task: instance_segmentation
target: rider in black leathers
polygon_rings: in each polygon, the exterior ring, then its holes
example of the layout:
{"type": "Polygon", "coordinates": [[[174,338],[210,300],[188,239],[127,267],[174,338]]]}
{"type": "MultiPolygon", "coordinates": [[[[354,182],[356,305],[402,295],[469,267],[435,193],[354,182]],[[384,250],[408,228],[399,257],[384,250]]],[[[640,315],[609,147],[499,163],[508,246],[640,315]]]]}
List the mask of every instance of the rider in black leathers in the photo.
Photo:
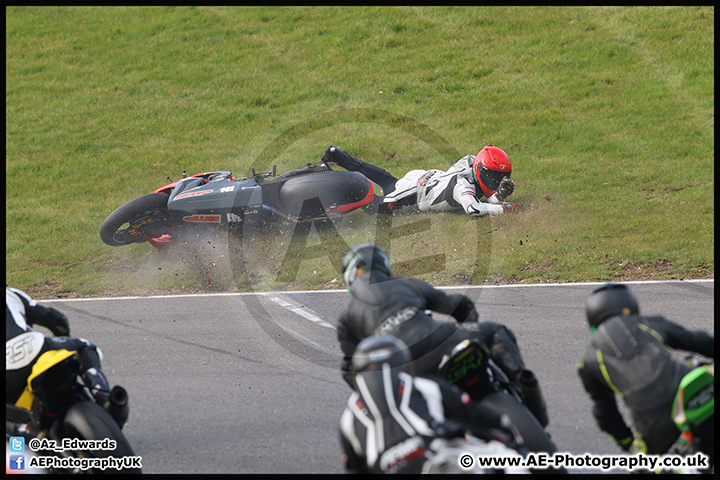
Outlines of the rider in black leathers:
{"type": "MultiPolygon", "coordinates": [[[[491,358],[503,371],[512,382],[516,383],[521,372],[527,372],[514,335],[507,327],[495,322],[478,322],[478,316],[471,299],[463,294],[448,294],[419,279],[393,276],[388,256],[378,245],[362,244],[350,250],[343,260],[343,277],[351,296],[343,308],[337,323],[337,332],[344,359],[341,367],[345,380],[350,384],[352,356],[359,342],[370,335],[392,335],[403,341],[409,348],[418,373],[436,373],[443,355],[448,353],[464,339],[478,339],[488,350],[491,358]],[[450,315],[460,322],[438,321],[427,314],[426,309],[450,315]]],[[[537,409],[545,411],[544,401],[537,409]]]]}
{"type": "Polygon", "coordinates": [[[467,433],[486,441],[496,440],[517,450],[523,440],[507,416],[471,400],[468,395],[438,376],[412,376],[413,367],[407,347],[393,336],[370,336],[360,343],[353,357],[352,379],[355,389],[340,420],[340,439],[345,467],[348,473],[421,473],[425,463],[435,455],[440,454],[447,441],[459,441],[467,433]]]}
{"type": "MultiPolygon", "coordinates": [[[[672,420],[672,405],[681,380],[693,368],[672,358],[672,353],[667,347],[698,353],[714,359],[714,337],[703,331],[690,331],[660,316],[640,316],[636,298],[625,285],[609,283],[595,288],[586,300],[587,321],[593,333],[591,342],[582,355],[578,372],[584,387],[593,402],[593,414],[600,429],[608,433],[623,450],[653,454],[664,454],[679,437],[680,432],[672,420]],[[616,404],[615,393],[621,397],[630,412],[635,432],[626,424],[616,404]]],[[[696,440],[705,444],[700,450],[713,452],[712,434],[696,440]]],[[[706,424],[712,430],[713,417],[706,424]]]]}
{"type": "Polygon", "coordinates": [[[64,349],[78,352],[83,366],[83,376],[88,385],[93,385],[92,392],[97,403],[108,410],[121,428],[128,418],[128,407],[118,410],[110,406],[110,387],[101,369],[101,354],[98,348],[82,338],[71,338],[68,320],[65,314],[54,308],[40,305],[23,291],[6,286],[6,403],[15,404],[25,389],[34,364],[43,353],[52,350],[64,349]],[[49,329],[55,336],[47,337],[32,328],[34,323],[49,329]]]}

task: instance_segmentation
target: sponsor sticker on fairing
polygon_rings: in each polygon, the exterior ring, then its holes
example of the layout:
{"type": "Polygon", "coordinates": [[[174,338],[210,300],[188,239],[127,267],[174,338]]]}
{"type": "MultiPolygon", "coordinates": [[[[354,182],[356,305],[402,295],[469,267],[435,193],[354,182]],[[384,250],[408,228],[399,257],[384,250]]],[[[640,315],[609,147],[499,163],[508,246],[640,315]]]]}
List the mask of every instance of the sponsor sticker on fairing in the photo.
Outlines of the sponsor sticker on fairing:
{"type": "Polygon", "coordinates": [[[187,222],[202,223],[220,223],[221,215],[191,215],[189,216],[183,216],[183,220],[187,222]]]}

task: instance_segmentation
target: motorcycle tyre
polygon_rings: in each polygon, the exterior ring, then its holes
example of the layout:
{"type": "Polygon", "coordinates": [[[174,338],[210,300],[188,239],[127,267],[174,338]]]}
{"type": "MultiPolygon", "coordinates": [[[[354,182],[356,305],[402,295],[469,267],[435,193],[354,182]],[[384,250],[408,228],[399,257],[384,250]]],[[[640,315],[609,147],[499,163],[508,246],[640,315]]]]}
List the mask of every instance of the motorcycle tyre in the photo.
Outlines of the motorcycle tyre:
{"type": "MultiPolygon", "coordinates": [[[[63,423],[63,431],[66,438],[80,438],[86,440],[99,440],[110,439],[116,441],[116,450],[96,450],[83,452],[85,456],[95,458],[111,457],[119,458],[130,456],[136,456],[129,442],[116,422],[105,409],[96,403],[84,401],[72,405],[65,415],[63,423]]],[[[139,474],[143,472],[140,468],[127,468],[122,470],[108,469],[95,473],[120,473],[139,474]]]]}
{"type": "MultiPolygon", "coordinates": [[[[122,225],[129,222],[130,223],[148,215],[157,210],[165,210],[167,213],[167,206],[169,195],[162,193],[151,193],[139,197],[123,205],[117,209],[107,217],[101,226],[100,231],[100,236],[103,242],[111,246],[122,246],[142,241],[143,235],[128,237],[121,240],[114,238],[117,233],[126,232],[119,229],[122,225]]],[[[157,234],[158,237],[165,233],[172,233],[169,231],[157,234]]]]}
{"type": "MultiPolygon", "coordinates": [[[[524,439],[524,445],[530,452],[546,452],[550,454],[557,452],[557,448],[534,415],[523,405],[510,395],[504,392],[493,392],[483,398],[480,403],[499,412],[507,414],[524,439]]],[[[547,474],[566,474],[567,472],[565,468],[555,469],[538,470],[531,469],[532,473],[547,474]]]]}

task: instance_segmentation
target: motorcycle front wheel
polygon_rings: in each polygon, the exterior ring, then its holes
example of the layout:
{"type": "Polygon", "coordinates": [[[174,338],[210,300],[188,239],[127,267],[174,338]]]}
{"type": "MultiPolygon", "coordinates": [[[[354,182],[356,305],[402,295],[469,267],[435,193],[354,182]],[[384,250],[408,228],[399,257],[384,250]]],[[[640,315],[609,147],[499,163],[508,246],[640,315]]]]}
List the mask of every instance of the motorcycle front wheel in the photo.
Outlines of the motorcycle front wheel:
{"type": "Polygon", "coordinates": [[[148,237],[153,238],[172,233],[167,206],[169,195],[162,193],[150,193],[137,198],[121,206],[107,217],[100,228],[100,236],[103,242],[111,246],[121,246],[143,241],[148,237]]]}

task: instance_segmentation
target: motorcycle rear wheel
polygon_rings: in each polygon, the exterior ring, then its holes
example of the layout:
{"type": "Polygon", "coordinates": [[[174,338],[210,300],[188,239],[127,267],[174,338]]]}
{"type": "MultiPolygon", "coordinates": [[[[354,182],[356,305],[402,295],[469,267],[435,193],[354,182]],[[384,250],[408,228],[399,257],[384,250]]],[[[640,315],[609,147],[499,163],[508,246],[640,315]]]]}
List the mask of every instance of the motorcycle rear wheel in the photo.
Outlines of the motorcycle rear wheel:
{"type": "Polygon", "coordinates": [[[162,193],[150,193],[137,198],[121,206],[107,217],[100,228],[100,236],[103,242],[111,246],[121,246],[143,241],[148,237],[153,238],[172,233],[167,206],[169,195],[162,193]]]}
{"type": "MultiPolygon", "coordinates": [[[[63,423],[63,430],[65,438],[77,438],[87,440],[102,440],[108,439],[116,441],[116,448],[112,450],[101,450],[83,451],[82,456],[96,458],[113,457],[117,459],[136,456],[129,442],[118,425],[106,410],[96,403],[83,401],[75,404],[66,413],[63,423]]],[[[141,468],[124,468],[122,469],[108,469],[103,472],[105,473],[142,473],[141,468]]],[[[101,470],[94,473],[103,473],[101,470]]]]}
{"type": "MultiPolygon", "coordinates": [[[[482,398],[481,403],[497,411],[507,414],[522,436],[524,441],[523,446],[532,452],[544,452],[551,454],[557,452],[557,448],[536,418],[524,405],[520,403],[512,396],[503,392],[494,392],[482,398]]],[[[552,469],[548,468],[547,470],[543,470],[537,473],[559,474],[563,474],[567,473],[566,468],[552,469]]]]}

